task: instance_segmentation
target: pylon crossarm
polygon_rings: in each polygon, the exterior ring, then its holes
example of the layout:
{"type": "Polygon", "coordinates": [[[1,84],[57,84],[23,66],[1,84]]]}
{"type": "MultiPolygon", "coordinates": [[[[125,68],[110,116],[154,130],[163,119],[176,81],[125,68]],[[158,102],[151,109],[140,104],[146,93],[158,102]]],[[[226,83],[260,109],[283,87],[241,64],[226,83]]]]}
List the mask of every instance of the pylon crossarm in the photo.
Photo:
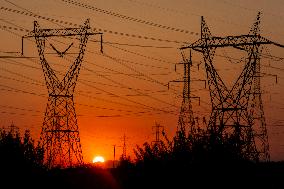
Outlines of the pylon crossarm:
{"type": "Polygon", "coordinates": [[[102,33],[98,32],[91,32],[90,23],[89,24],[89,19],[87,19],[84,24],[84,25],[78,28],[71,28],[53,29],[41,29],[37,21],[34,22],[34,30],[30,32],[25,36],[24,36],[25,38],[32,37],[44,37],[63,36],[68,36],[87,35],[94,35],[98,34],[102,35],[102,33]]]}
{"type": "Polygon", "coordinates": [[[228,47],[230,46],[238,48],[238,47],[245,46],[260,44],[273,44],[282,47],[284,47],[284,46],[273,42],[259,35],[239,35],[241,36],[236,36],[218,37],[202,38],[188,46],[181,47],[181,49],[185,49],[189,48],[195,50],[200,51],[202,52],[204,48],[211,48],[224,47],[228,47]]]}
{"type": "Polygon", "coordinates": [[[33,31],[31,31],[28,35],[24,36],[24,38],[35,37],[46,37],[63,36],[69,36],[86,35],[96,35],[103,34],[100,32],[90,32],[92,31],[83,32],[81,28],[68,28],[66,29],[41,29],[41,34],[38,34],[33,31]]]}
{"type": "Polygon", "coordinates": [[[41,38],[45,39],[47,37],[53,37],[72,36],[80,36],[85,35],[83,36],[96,35],[100,35],[101,37],[101,52],[103,52],[102,45],[103,41],[102,37],[103,33],[99,32],[92,32],[91,27],[90,29],[89,19],[87,19],[84,24],[84,25],[78,28],[74,28],[54,29],[41,29],[37,21],[34,22],[34,30],[29,32],[28,34],[22,37],[22,51],[21,53],[23,56],[24,52],[24,39],[27,38],[35,37],[36,38],[41,38]]]}
{"type": "Polygon", "coordinates": [[[102,33],[100,32],[92,32],[91,29],[85,26],[84,28],[84,26],[79,28],[75,28],[57,29],[40,29],[40,33],[34,30],[30,32],[26,35],[25,34],[24,38],[35,37],[47,37],[64,36],[69,36],[86,35],[102,35],[102,33]]]}

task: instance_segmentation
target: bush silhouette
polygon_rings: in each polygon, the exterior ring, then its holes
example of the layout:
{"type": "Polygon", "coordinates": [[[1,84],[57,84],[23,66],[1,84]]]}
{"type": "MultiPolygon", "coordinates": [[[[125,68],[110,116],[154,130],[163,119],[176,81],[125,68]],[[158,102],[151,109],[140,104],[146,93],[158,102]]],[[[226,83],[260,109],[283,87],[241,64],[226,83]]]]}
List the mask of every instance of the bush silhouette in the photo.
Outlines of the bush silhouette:
{"type": "Polygon", "coordinates": [[[8,184],[9,188],[13,188],[20,184],[23,186],[30,186],[36,182],[38,177],[42,171],[43,151],[38,144],[36,147],[34,140],[32,139],[28,130],[25,131],[22,137],[18,128],[12,125],[9,129],[1,129],[0,132],[0,167],[1,167],[0,171],[1,177],[4,183],[8,184]],[[30,183],[26,185],[23,183],[30,183]]]}

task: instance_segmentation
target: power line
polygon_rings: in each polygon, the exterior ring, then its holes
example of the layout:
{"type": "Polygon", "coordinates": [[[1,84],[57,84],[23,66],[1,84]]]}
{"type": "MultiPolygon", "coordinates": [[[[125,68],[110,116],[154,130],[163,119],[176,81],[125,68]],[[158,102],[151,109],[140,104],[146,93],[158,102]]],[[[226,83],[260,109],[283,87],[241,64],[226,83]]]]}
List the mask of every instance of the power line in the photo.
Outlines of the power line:
{"type": "Polygon", "coordinates": [[[37,114],[28,114],[30,115],[23,113],[19,113],[7,111],[0,111],[1,114],[7,114],[21,116],[28,116],[26,115],[34,117],[42,116],[41,115],[37,114]]]}
{"type": "MultiPolygon", "coordinates": [[[[75,103],[76,105],[99,109],[109,110],[122,112],[126,112],[126,113],[111,115],[95,115],[95,117],[105,118],[112,117],[117,117],[136,116],[154,115],[161,114],[167,114],[166,112],[158,112],[154,113],[153,111],[143,111],[137,112],[129,110],[115,109],[108,108],[96,106],[94,106],[87,104],[75,103]]],[[[11,87],[8,88],[10,89],[0,88],[1,91],[13,92],[27,94],[33,95],[45,98],[44,95],[45,94],[37,95],[36,93],[32,92],[27,92],[27,91],[11,87]]],[[[29,112],[33,111],[36,112],[40,112],[40,111],[25,109],[17,107],[10,106],[6,106],[6,108],[15,109],[29,112]]],[[[176,113],[168,111],[168,114],[173,114],[174,115],[176,113]]],[[[0,83],[0,86],[4,87],[8,87],[9,86],[1,85],[0,83]]],[[[18,113],[13,112],[10,114],[16,114],[18,113]]],[[[20,115],[24,115],[26,116],[28,114],[19,114],[20,115]]],[[[0,105],[1,106],[5,107],[4,106],[4,105],[0,105]]],[[[11,113],[9,112],[4,112],[7,113],[11,113]]],[[[41,115],[37,115],[35,116],[39,116],[41,115]]],[[[82,116],[81,114],[80,116],[82,116]]]]}
{"type": "Polygon", "coordinates": [[[62,1],[69,4],[73,4],[73,5],[91,10],[105,14],[116,17],[122,19],[147,25],[163,29],[179,32],[193,35],[197,35],[200,33],[195,32],[191,32],[187,30],[177,28],[155,23],[151,21],[148,21],[132,17],[124,15],[111,11],[99,8],[97,8],[93,6],[82,3],[76,1],[70,0],[60,0],[62,1]]]}
{"type": "Polygon", "coordinates": [[[30,92],[20,89],[19,89],[5,85],[0,84],[0,86],[4,87],[5,88],[9,88],[7,89],[3,89],[3,88],[0,90],[5,90],[11,92],[20,92],[26,94],[34,95],[40,97],[44,97],[44,99],[46,95],[37,93],[35,92],[30,92]]]}
{"type": "Polygon", "coordinates": [[[45,86],[42,84],[34,83],[20,80],[13,78],[4,76],[0,76],[0,78],[2,78],[15,81],[23,83],[36,85],[39,86],[45,86]]]}
{"type": "MultiPolygon", "coordinates": [[[[29,84],[40,86],[46,86],[41,82],[40,82],[37,80],[21,75],[18,73],[9,72],[8,70],[0,68],[0,70],[7,71],[5,72],[11,73],[15,75],[20,76],[23,78],[26,78],[33,81],[34,82],[29,82],[17,79],[11,77],[7,77],[2,75],[0,75],[0,79],[1,78],[5,79],[19,82],[29,84]]],[[[148,93],[150,93],[145,95],[139,94],[125,94],[125,96],[144,96],[156,93],[163,93],[168,92],[164,90],[156,91],[152,91],[148,90],[148,93]]],[[[78,93],[79,95],[83,92],[79,90],[78,93]]],[[[106,94],[104,93],[95,93],[96,95],[99,94],[106,94]]],[[[82,81],[88,82],[90,81],[84,80],[82,81]]],[[[123,87],[128,89],[130,88],[128,87],[123,87]]],[[[124,88],[122,87],[120,86],[120,88],[124,88]]],[[[136,89],[134,90],[138,90],[140,89],[136,89]]],[[[86,92],[84,93],[88,93],[90,92],[86,92]]],[[[109,95],[112,96],[114,95],[109,95]]]]}
{"type": "MultiPolygon", "coordinates": [[[[114,48],[133,54],[149,59],[158,61],[162,62],[171,63],[173,62],[171,62],[156,58],[143,55],[136,52],[130,51],[131,50],[121,49],[123,48],[113,46],[113,44],[117,45],[128,46],[145,47],[162,48],[174,48],[176,47],[171,47],[153,46],[142,45],[134,44],[130,44],[111,42],[109,42],[107,41],[102,43],[107,44],[114,48]]],[[[7,26],[0,26],[0,28],[7,29],[11,29],[17,31],[24,31],[29,32],[29,30],[21,28],[22,27],[18,28],[20,26],[15,27],[7,26]]],[[[265,58],[276,58],[280,60],[283,60],[284,58],[282,57],[273,56],[268,54],[263,53],[261,54],[265,56],[265,58]]],[[[221,55],[216,54],[216,56],[223,57],[227,58],[227,56],[221,55]]],[[[90,40],[90,41],[95,42],[100,42],[95,40],[90,40]]],[[[16,26],[15,24],[8,22],[6,22],[12,24],[16,26]]],[[[34,58],[36,57],[32,57],[30,58],[34,58]]],[[[232,59],[235,59],[233,58],[229,57],[232,59]]],[[[241,59],[237,59],[235,60],[239,60],[241,59]]],[[[9,10],[8,8],[7,10],[9,10]]],[[[3,20],[2,18],[1,20],[3,20]]],[[[74,25],[76,25],[75,23],[74,25]]]]}
{"type": "MultiPolygon", "coordinates": [[[[97,31],[111,34],[116,35],[127,37],[136,38],[146,40],[156,41],[163,42],[174,43],[178,44],[185,43],[185,42],[171,40],[165,39],[156,38],[147,36],[143,36],[135,34],[132,34],[110,30],[98,28],[94,28],[95,33],[97,31]]],[[[31,13],[33,12],[21,11],[1,6],[0,9],[1,10],[7,11],[13,13],[19,14],[36,18],[45,20],[58,24],[62,24],[75,27],[80,26],[80,25],[69,22],[56,19],[44,16],[41,16],[37,14],[31,13]]],[[[22,31],[24,30],[20,29],[18,30],[22,31]]],[[[22,8],[22,9],[26,10],[23,8],[22,8]]],[[[29,31],[24,31],[27,32],[29,31]]]]}
{"type": "Polygon", "coordinates": [[[144,55],[139,53],[124,49],[123,48],[114,46],[110,44],[107,44],[112,47],[128,53],[129,53],[145,58],[153,60],[160,62],[174,64],[173,62],[170,62],[166,60],[164,60],[157,58],[144,55]]]}
{"type": "MultiPolygon", "coordinates": [[[[87,95],[80,93],[78,93],[82,96],[88,97],[89,98],[93,98],[99,100],[108,102],[121,105],[129,107],[129,106],[133,106],[132,105],[128,104],[120,103],[122,102],[117,102],[101,98],[97,97],[92,97],[94,96],[87,95]]],[[[110,94],[114,96],[119,97],[136,104],[137,102],[130,100],[124,97],[119,96],[113,93],[108,92],[104,90],[98,88],[94,86],[93,86],[81,81],[79,81],[79,82],[84,84],[88,86],[104,92],[108,94],[110,94]]],[[[147,107],[148,106],[146,105],[142,105],[146,107],[134,106],[132,107],[142,108],[154,111],[160,111],[164,113],[173,113],[174,115],[174,112],[157,109],[153,107],[147,107]]],[[[31,94],[27,92],[22,90],[19,90],[20,91],[24,93],[26,93],[31,94]]],[[[14,74],[16,74],[13,72],[9,72],[14,74]]],[[[143,104],[139,103],[138,104],[141,105],[143,104]]],[[[18,90],[18,89],[13,88],[16,90],[18,90]]],[[[29,77],[24,77],[27,78],[29,77]]],[[[34,81],[33,78],[32,80],[34,81]]],[[[19,65],[21,65],[20,63],[19,65]]],[[[33,68],[32,66],[31,68],[33,68]]],[[[44,96],[43,94],[42,96],[44,96]]]]}
{"type": "MultiPolygon", "coordinates": [[[[79,25],[67,22],[57,20],[48,18],[46,17],[41,16],[37,14],[35,14],[27,9],[15,4],[16,3],[12,3],[8,1],[6,2],[8,2],[19,8],[24,9],[22,10],[28,11],[28,15],[27,12],[25,15],[37,17],[38,18],[47,20],[54,23],[54,22],[57,23],[67,24],[77,26],[79,25]]],[[[173,47],[164,47],[154,46],[150,46],[144,45],[146,46],[134,44],[124,44],[113,42],[106,42],[106,44],[115,44],[119,45],[136,46],[146,47],[163,48],[175,48],[173,47]]],[[[23,12],[14,9],[10,9],[2,6],[1,8],[0,6],[0,11],[1,9],[15,13],[24,14],[23,12]]],[[[4,26],[6,28],[17,30],[19,29],[17,28],[15,28],[4,26]]],[[[274,58],[277,58],[284,59],[284,58],[280,57],[275,57],[274,55],[274,58]]],[[[23,28],[21,28],[18,30],[23,31],[23,28]]],[[[118,34],[118,32],[113,32],[116,34],[118,34]]],[[[103,30],[99,29],[97,30],[101,31],[103,30]]],[[[123,33],[120,33],[120,35],[123,35],[123,33]]],[[[14,24],[9,22],[9,23],[14,25],[14,24]]],[[[26,30],[27,32],[30,30],[26,30]]],[[[108,32],[106,31],[104,30],[104,32],[108,32]]],[[[92,42],[96,42],[98,41],[94,41],[92,42]]],[[[185,43],[187,42],[183,42],[181,43],[185,43]]],[[[219,55],[217,56],[221,56],[223,55],[219,55]]],[[[138,37],[141,38],[141,37],[142,36],[138,37]]],[[[144,38],[147,39],[147,38],[148,37],[144,38]]],[[[113,33],[112,31],[111,33],[113,33]]],[[[133,35],[132,37],[134,37],[133,35]]],[[[167,39],[166,41],[168,41],[167,39]]],[[[271,57],[273,57],[272,55],[271,57]]]]}
{"type": "Polygon", "coordinates": [[[127,1],[138,4],[145,6],[147,6],[153,8],[158,9],[169,12],[177,13],[181,13],[185,15],[189,15],[188,14],[195,16],[200,17],[201,15],[190,12],[185,12],[178,10],[173,9],[171,8],[167,8],[151,3],[147,2],[143,2],[135,0],[127,0],[127,1]]]}
{"type": "Polygon", "coordinates": [[[9,105],[0,105],[2,108],[6,108],[11,109],[20,110],[30,112],[43,113],[42,111],[31,109],[21,108],[9,105]]]}
{"type": "MultiPolygon", "coordinates": [[[[169,46],[158,46],[148,45],[132,44],[126,43],[122,43],[107,41],[103,41],[104,44],[121,45],[120,46],[138,47],[147,48],[151,48],[166,49],[170,49],[175,48],[177,47],[169,46]]],[[[101,41],[91,40],[90,41],[95,42],[99,42],[101,41]]]]}
{"type": "MultiPolygon", "coordinates": [[[[244,10],[256,12],[260,10],[258,9],[254,9],[243,6],[240,5],[235,2],[223,0],[217,2],[223,2],[223,3],[228,5],[231,6],[237,7],[244,10]]],[[[275,14],[275,12],[271,13],[273,12],[267,12],[267,14],[271,15],[271,16],[279,18],[283,18],[283,16],[279,14],[275,14]]]]}

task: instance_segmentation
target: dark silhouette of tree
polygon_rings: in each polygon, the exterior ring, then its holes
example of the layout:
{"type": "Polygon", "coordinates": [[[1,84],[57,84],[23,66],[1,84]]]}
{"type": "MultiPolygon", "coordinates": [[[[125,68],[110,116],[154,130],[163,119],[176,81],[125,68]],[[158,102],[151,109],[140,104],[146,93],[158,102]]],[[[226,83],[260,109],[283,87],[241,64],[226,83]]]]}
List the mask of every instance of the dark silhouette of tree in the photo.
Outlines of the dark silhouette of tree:
{"type": "Polygon", "coordinates": [[[30,135],[30,131],[26,130],[23,137],[21,137],[20,133],[18,128],[12,125],[9,129],[1,129],[0,132],[0,154],[1,152],[0,161],[1,167],[5,167],[10,170],[13,168],[18,169],[26,169],[40,166],[42,165],[43,157],[43,152],[42,148],[38,145],[36,146],[34,141],[30,135]]]}
{"type": "Polygon", "coordinates": [[[32,188],[36,188],[36,183],[43,170],[42,162],[43,160],[43,150],[38,145],[36,146],[34,141],[31,136],[27,129],[22,137],[18,128],[12,125],[7,129],[1,128],[0,130],[0,171],[1,179],[4,181],[1,183],[9,188],[14,188],[19,185],[32,188]]]}
{"type": "MultiPolygon", "coordinates": [[[[162,184],[165,188],[174,183],[177,184],[173,187],[181,187],[186,186],[189,177],[192,179],[190,184],[197,184],[203,181],[199,179],[204,177],[209,174],[212,179],[216,176],[225,177],[229,175],[234,176],[238,176],[237,174],[245,165],[246,169],[252,163],[242,151],[240,147],[243,143],[237,134],[222,136],[209,130],[203,130],[199,128],[195,133],[186,133],[183,131],[178,131],[174,137],[170,140],[164,134],[164,138],[158,143],[150,144],[146,142],[141,146],[137,146],[134,150],[136,157],[135,168],[139,175],[135,178],[139,183],[139,178],[143,178],[143,183],[148,183],[140,187],[145,187],[152,182],[156,183],[159,188],[162,184]]],[[[202,183],[206,185],[210,183],[202,183]]]]}

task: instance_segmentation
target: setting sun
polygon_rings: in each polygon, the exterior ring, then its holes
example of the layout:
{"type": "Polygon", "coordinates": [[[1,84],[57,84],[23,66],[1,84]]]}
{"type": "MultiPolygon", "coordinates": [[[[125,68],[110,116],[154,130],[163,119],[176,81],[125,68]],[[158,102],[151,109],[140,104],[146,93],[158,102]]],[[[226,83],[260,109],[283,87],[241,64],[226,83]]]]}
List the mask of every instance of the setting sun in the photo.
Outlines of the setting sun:
{"type": "Polygon", "coordinates": [[[93,163],[103,163],[105,161],[103,157],[101,156],[97,156],[93,159],[93,163]]]}

